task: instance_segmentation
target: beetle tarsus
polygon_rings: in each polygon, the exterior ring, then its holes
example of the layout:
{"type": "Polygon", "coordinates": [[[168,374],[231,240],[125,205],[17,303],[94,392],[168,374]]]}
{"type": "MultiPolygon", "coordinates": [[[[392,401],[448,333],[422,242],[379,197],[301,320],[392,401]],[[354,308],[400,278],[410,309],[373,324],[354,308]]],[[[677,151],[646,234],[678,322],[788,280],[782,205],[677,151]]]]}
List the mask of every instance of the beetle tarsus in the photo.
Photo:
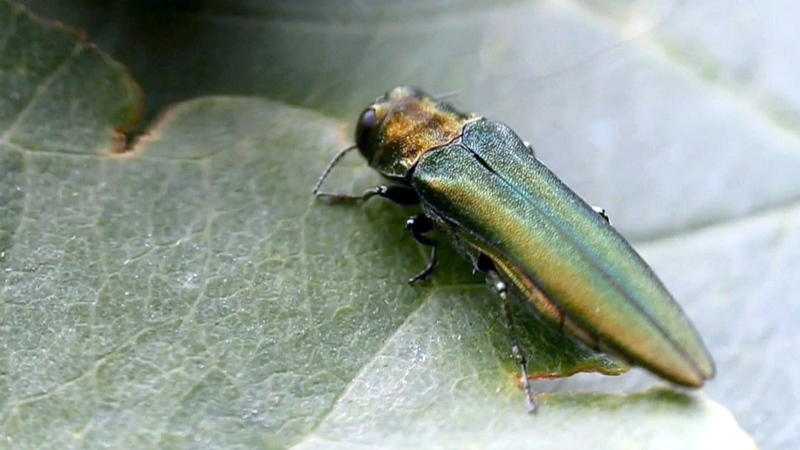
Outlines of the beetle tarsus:
{"type": "Polygon", "coordinates": [[[437,264],[436,253],[437,246],[432,246],[430,257],[428,264],[425,269],[418,273],[408,280],[410,284],[423,283],[429,279],[435,268],[437,264]]]}
{"type": "Polygon", "coordinates": [[[520,367],[523,389],[526,395],[526,401],[529,413],[533,414],[537,412],[538,408],[538,403],[536,399],[536,395],[531,385],[527,370],[527,360],[520,346],[516,333],[514,329],[513,318],[510,307],[506,285],[495,270],[491,269],[486,271],[493,288],[501,299],[502,309],[504,317],[504,321],[512,344],[512,352],[520,367]]]}
{"type": "Polygon", "coordinates": [[[314,193],[315,197],[320,199],[329,204],[352,203],[361,203],[376,195],[381,196],[385,196],[388,189],[388,186],[379,186],[365,191],[360,195],[354,195],[338,194],[323,192],[318,192],[314,193]]]}
{"type": "Polygon", "coordinates": [[[433,230],[433,225],[428,217],[423,214],[419,214],[408,219],[406,223],[406,227],[412,235],[416,241],[423,245],[431,247],[431,252],[428,264],[425,269],[409,279],[409,283],[414,284],[420,282],[425,282],[430,276],[434,270],[437,264],[437,242],[423,235],[433,230]]]}

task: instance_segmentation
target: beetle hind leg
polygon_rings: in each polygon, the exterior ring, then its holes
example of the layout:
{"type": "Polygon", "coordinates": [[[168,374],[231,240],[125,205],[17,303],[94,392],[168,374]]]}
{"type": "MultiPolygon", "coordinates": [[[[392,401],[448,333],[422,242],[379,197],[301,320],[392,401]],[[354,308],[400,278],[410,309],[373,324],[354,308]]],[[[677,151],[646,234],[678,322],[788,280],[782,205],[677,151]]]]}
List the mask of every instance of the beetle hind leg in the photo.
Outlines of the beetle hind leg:
{"type": "Polygon", "coordinates": [[[423,245],[431,247],[431,252],[428,264],[425,269],[409,279],[409,283],[413,284],[426,281],[432,274],[437,264],[436,252],[438,243],[424,235],[433,230],[433,225],[429,218],[423,214],[419,214],[408,219],[406,223],[406,227],[412,235],[416,241],[423,245]]]}
{"type": "Polygon", "coordinates": [[[529,413],[536,413],[538,406],[535,393],[531,385],[527,370],[527,360],[520,345],[514,328],[513,317],[511,311],[506,284],[502,280],[493,266],[485,256],[481,255],[478,262],[482,271],[486,272],[489,281],[492,287],[501,299],[502,309],[506,328],[509,334],[512,346],[512,352],[520,367],[523,389],[525,392],[527,405],[529,413]]]}

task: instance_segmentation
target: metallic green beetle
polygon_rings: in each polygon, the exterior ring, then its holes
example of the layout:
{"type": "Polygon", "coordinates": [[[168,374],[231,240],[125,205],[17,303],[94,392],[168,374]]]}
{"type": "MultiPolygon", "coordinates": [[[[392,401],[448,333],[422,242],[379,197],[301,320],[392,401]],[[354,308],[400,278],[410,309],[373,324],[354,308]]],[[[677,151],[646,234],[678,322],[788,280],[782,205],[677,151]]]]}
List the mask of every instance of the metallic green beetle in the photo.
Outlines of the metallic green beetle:
{"type": "Polygon", "coordinates": [[[420,204],[423,212],[407,221],[407,227],[417,241],[432,248],[430,264],[410,281],[425,280],[436,265],[436,241],[424,235],[436,227],[482,273],[500,296],[515,355],[520,364],[530,412],[536,411],[536,399],[528,380],[525,357],[517,342],[508,303],[507,286],[529,302],[542,317],[592,348],[644,368],[675,384],[696,388],[715,375],[714,363],[697,332],[653,271],[613,227],[602,209],[590,207],[535,157],[532,149],[504,124],[456,111],[452,106],[411,87],[402,86],[391,90],[362,112],[357,125],[354,145],[345,149],[334,157],[312,191],[332,203],[349,200],[364,200],[377,195],[401,204],[420,204]],[[318,192],[321,185],[340,157],[357,148],[371,167],[393,182],[367,191],[359,197],[318,192]]]}

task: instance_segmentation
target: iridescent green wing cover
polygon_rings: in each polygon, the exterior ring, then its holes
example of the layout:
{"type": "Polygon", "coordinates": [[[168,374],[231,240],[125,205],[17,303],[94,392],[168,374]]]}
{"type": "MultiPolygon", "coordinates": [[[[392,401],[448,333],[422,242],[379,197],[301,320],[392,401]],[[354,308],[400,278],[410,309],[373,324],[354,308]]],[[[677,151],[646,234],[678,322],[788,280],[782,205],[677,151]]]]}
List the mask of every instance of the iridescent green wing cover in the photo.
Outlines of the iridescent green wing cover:
{"type": "Polygon", "coordinates": [[[674,383],[696,387],[715,375],[713,361],[691,323],[651,269],[623,238],[597,213],[536,159],[516,134],[504,124],[481,120],[465,125],[461,142],[431,151],[420,160],[410,181],[420,195],[425,212],[438,224],[447,228],[457,245],[473,256],[482,253],[490,257],[504,276],[546,318],[566,328],[589,345],[614,353],[674,383]]]}

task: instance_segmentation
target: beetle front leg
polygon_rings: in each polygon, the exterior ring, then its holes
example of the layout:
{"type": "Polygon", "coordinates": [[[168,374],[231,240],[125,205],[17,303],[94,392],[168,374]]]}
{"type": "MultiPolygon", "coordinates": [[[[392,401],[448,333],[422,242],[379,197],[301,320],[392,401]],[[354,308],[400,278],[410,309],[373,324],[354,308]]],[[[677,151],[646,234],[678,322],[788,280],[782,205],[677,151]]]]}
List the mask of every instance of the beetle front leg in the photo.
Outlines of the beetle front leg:
{"type": "Polygon", "coordinates": [[[537,400],[529,379],[527,369],[527,361],[519,343],[514,327],[513,318],[510,307],[506,285],[493,267],[485,271],[492,287],[501,299],[502,307],[505,323],[512,345],[512,350],[513,354],[520,366],[523,388],[525,392],[528,409],[529,413],[536,413],[538,406],[537,400]]]}
{"type": "Polygon", "coordinates": [[[359,203],[365,201],[374,196],[382,197],[401,205],[415,205],[419,203],[419,198],[414,190],[403,186],[390,185],[388,186],[380,186],[366,190],[363,194],[355,196],[351,195],[327,193],[325,192],[314,192],[315,197],[324,200],[327,204],[348,203],[359,203]]]}
{"type": "Polygon", "coordinates": [[[415,240],[421,244],[431,247],[431,252],[429,261],[427,267],[409,280],[409,283],[413,284],[419,282],[424,282],[430,277],[437,263],[436,255],[437,247],[437,242],[423,235],[433,230],[433,225],[429,218],[423,214],[419,214],[408,219],[406,223],[406,227],[412,234],[415,240]]]}

